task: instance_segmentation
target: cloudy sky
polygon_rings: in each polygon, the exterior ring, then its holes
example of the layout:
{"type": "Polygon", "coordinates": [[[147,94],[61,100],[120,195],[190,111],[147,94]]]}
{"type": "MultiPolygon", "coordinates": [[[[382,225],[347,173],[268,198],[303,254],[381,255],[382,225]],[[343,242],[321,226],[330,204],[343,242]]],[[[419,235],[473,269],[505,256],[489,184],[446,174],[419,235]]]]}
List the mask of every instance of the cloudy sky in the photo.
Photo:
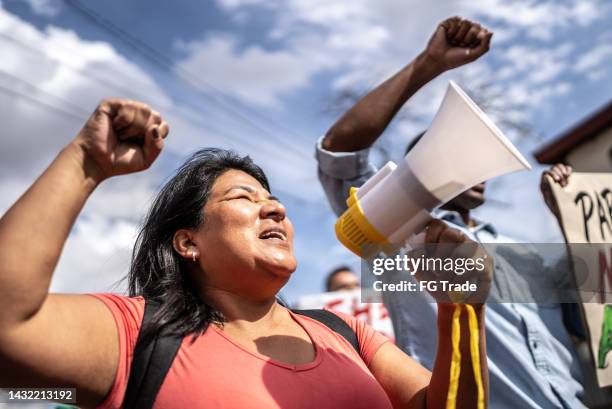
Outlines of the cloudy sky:
{"type": "MultiPolygon", "coordinates": [[[[289,299],[320,291],[326,270],[342,262],[358,268],[358,260],[336,242],[332,231],[335,220],[316,179],[313,145],[339,114],[342,94],[360,95],[409,62],[422,49],[439,21],[454,14],[476,19],[495,32],[490,53],[476,63],[436,79],[411,100],[383,138],[376,159],[388,151],[392,160],[399,160],[405,144],[431,121],[449,79],[455,79],[470,93],[482,93],[491,109],[490,113],[533,164],[532,151],[608,102],[612,92],[612,3],[595,0],[557,1],[511,1],[313,0],[120,1],[64,0],[0,0],[0,119],[4,129],[0,142],[0,210],[4,212],[74,135],[100,99],[110,95],[139,99],[160,110],[172,127],[163,155],[148,172],[107,181],[93,195],[70,236],[52,285],[54,291],[121,291],[117,282],[126,272],[136,229],[156,190],[190,152],[204,146],[220,146],[250,154],[269,174],[274,192],[283,200],[296,227],[297,272],[282,293],[289,299]],[[529,134],[521,138],[508,121],[529,126],[529,134]]],[[[488,186],[490,202],[477,212],[509,236],[536,242],[560,241],[560,232],[540,201],[537,188],[541,167],[535,166],[533,171],[496,180],[488,186]]]]}

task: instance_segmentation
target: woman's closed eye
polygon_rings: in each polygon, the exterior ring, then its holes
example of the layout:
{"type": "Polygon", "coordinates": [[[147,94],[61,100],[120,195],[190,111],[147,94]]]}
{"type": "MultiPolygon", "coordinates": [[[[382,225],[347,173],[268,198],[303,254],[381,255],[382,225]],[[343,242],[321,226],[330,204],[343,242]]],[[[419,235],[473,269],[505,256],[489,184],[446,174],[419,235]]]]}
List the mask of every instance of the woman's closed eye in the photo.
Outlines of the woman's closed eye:
{"type": "Polygon", "coordinates": [[[229,198],[229,200],[238,200],[243,199],[248,200],[253,202],[255,200],[250,195],[246,194],[239,194],[241,195],[234,196],[229,198]]]}

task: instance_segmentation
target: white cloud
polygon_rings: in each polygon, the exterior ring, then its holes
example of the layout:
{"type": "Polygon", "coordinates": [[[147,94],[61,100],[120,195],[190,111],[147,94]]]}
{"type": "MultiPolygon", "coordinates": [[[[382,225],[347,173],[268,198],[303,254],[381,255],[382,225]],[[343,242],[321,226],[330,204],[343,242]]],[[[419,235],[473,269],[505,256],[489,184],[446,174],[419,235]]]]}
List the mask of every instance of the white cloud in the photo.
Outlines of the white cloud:
{"type": "Polygon", "coordinates": [[[130,261],[131,252],[137,231],[137,225],[121,220],[114,220],[94,215],[81,217],[65,246],[62,256],[55,272],[50,291],[59,292],[124,292],[126,285],[114,286],[128,273],[130,261]]]}
{"type": "Polygon", "coordinates": [[[257,46],[251,46],[243,50],[239,50],[235,39],[229,36],[219,36],[209,39],[182,44],[181,47],[190,53],[188,57],[179,63],[178,67],[189,72],[194,72],[216,86],[249,102],[266,106],[273,106],[280,103],[279,98],[291,91],[304,87],[308,82],[312,74],[322,67],[314,62],[306,64],[308,57],[303,51],[295,50],[269,51],[257,46]]]}
{"type": "Polygon", "coordinates": [[[574,70],[581,73],[594,70],[604,65],[608,67],[612,64],[612,45],[608,42],[602,42],[579,56],[574,66],[574,70]]]}
{"type": "MultiPolygon", "coordinates": [[[[132,89],[131,98],[144,93],[152,105],[171,106],[171,101],[143,70],[120,55],[107,43],[85,41],[71,31],[51,26],[42,31],[0,8],[0,41],[5,57],[0,60],[0,106],[0,121],[3,125],[3,136],[0,140],[0,161],[2,169],[0,173],[0,212],[4,212],[26,189],[51,161],[58,152],[78,131],[100,99],[113,93],[122,94],[126,88],[132,89]],[[103,78],[106,82],[94,81],[93,78],[103,78]]],[[[67,243],[53,281],[53,289],[57,291],[109,291],[111,284],[126,272],[134,230],[159,182],[161,170],[155,167],[148,172],[124,178],[111,179],[103,184],[88,202],[67,243]]]]}
{"type": "Polygon", "coordinates": [[[40,31],[0,8],[0,44],[5,54],[12,57],[0,59],[0,85],[30,96],[41,103],[33,103],[26,98],[19,98],[5,90],[0,96],[3,101],[2,117],[5,130],[4,137],[0,139],[0,150],[7,166],[12,166],[14,171],[38,172],[43,164],[47,163],[60,146],[72,138],[93,109],[102,98],[116,93],[122,96],[143,99],[153,105],[170,106],[170,101],[163,92],[144,71],[120,55],[106,43],[82,41],[74,32],[49,26],[45,31],[40,31]],[[68,112],[68,116],[56,113],[53,108],[68,112]],[[92,80],[100,77],[104,82],[92,80]]]}
{"type": "Polygon", "coordinates": [[[603,18],[605,14],[601,12],[609,7],[603,2],[596,0],[589,1],[585,0],[560,1],[546,1],[534,0],[511,2],[500,0],[482,0],[478,2],[470,2],[470,10],[477,15],[484,16],[491,21],[521,28],[527,36],[537,39],[547,41],[553,39],[560,30],[572,29],[575,24],[584,27],[599,19],[603,18]]]}
{"type": "Polygon", "coordinates": [[[254,0],[218,0],[218,4],[222,7],[226,9],[235,9],[240,7],[257,5],[258,6],[264,6],[269,5],[274,3],[274,1],[254,0]]]}
{"type": "Polygon", "coordinates": [[[573,44],[565,43],[552,48],[540,46],[513,45],[500,55],[506,66],[500,74],[504,79],[510,78],[516,82],[517,79],[530,85],[533,85],[554,80],[569,67],[569,58],[574,48],[573,44]]]}
{"type": "MultiPolygon", "coordinates": [[[[357,0],[349,2],[331,2],[327,0],[296,0],[264,2],[257,0],[218,0],[219,4],[230,13],[262,7],[273,21],[268,33],[270,37],[281,42],[281,47],[268,51],[251,47],[239,51],[226,41],[223,47],[214,47],[213,39],[194,43],[187,61],[191,69],[213,74],[211,76],[246,101],[267,105],[279,104],[282,98],[306,86],[315,73],[334,69],[333,90],[354,89],[362,91],[372,87],[392,74],[405,64],[423,48],[438,22],[452,15],[460,15],[480,21],[495,32],[492,51],[479,66],[503,65],[501,69],[488,75],[492,82],[512,82],[512,87],[517,89],[516,80],[520,81],[525,95],[534,87],[550,88],[548,84],[557,80],[568,71],[574,45],[568,42],[554,47],[530,44],[518,45],[513,40],[522,36],[546,40],[591,24],[603,18],[601,11],[608,7],[598,0],[557,2],[532,0],[521,2],[507,2],[499,0],[463,1],[439,1],[422,8],[412,1],[380,0],[374,5],[366,0],[357,0]],[[296,68],[279,79],[277,70],[269,69],[281,55],[286,59],[277,65],[296,68]],[[254,81],[245,80],[245,65],[254,66],[254,81]],[[221,64],[208,64],[218,56],[219,61],[228,63],[229,69],[221,70],[221,64]]],[[[420,110],[431,114],[431,103],[428,109],[420,110]]],[[[544,91],[541,96],[555,94],[544,91]]]]}
{"type": "Polygon", "coordinates": [[[25,0],[31,8],[33,12],[42,16],[49,17],[55,17],[59,12],[61,8],[61,0],[25,0]]]}

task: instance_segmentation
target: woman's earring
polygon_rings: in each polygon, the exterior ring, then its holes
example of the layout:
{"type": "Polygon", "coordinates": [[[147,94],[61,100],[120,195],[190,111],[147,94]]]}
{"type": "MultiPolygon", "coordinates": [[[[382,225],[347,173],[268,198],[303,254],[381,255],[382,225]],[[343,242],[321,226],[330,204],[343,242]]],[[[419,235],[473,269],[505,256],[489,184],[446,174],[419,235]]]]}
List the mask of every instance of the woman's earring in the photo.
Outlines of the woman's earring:
{"type": "Polygon", "coordinates": [[[193,262],[196,262],[196,253],[194,249],[192,252],[192,256],[193,262]]]}

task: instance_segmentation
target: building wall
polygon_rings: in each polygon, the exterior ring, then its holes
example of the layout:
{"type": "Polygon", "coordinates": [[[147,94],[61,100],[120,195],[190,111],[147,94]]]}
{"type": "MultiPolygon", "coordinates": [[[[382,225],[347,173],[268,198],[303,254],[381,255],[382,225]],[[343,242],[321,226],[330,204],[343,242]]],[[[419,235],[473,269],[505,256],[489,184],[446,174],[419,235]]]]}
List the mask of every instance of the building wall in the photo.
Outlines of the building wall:
{"type": "Polygon", "coordinates": [[[576,171],[583,172],[612,172],[612,126],[594,138],[587,142],[582,144],[568,154],[566,160],[576,171]]]}

